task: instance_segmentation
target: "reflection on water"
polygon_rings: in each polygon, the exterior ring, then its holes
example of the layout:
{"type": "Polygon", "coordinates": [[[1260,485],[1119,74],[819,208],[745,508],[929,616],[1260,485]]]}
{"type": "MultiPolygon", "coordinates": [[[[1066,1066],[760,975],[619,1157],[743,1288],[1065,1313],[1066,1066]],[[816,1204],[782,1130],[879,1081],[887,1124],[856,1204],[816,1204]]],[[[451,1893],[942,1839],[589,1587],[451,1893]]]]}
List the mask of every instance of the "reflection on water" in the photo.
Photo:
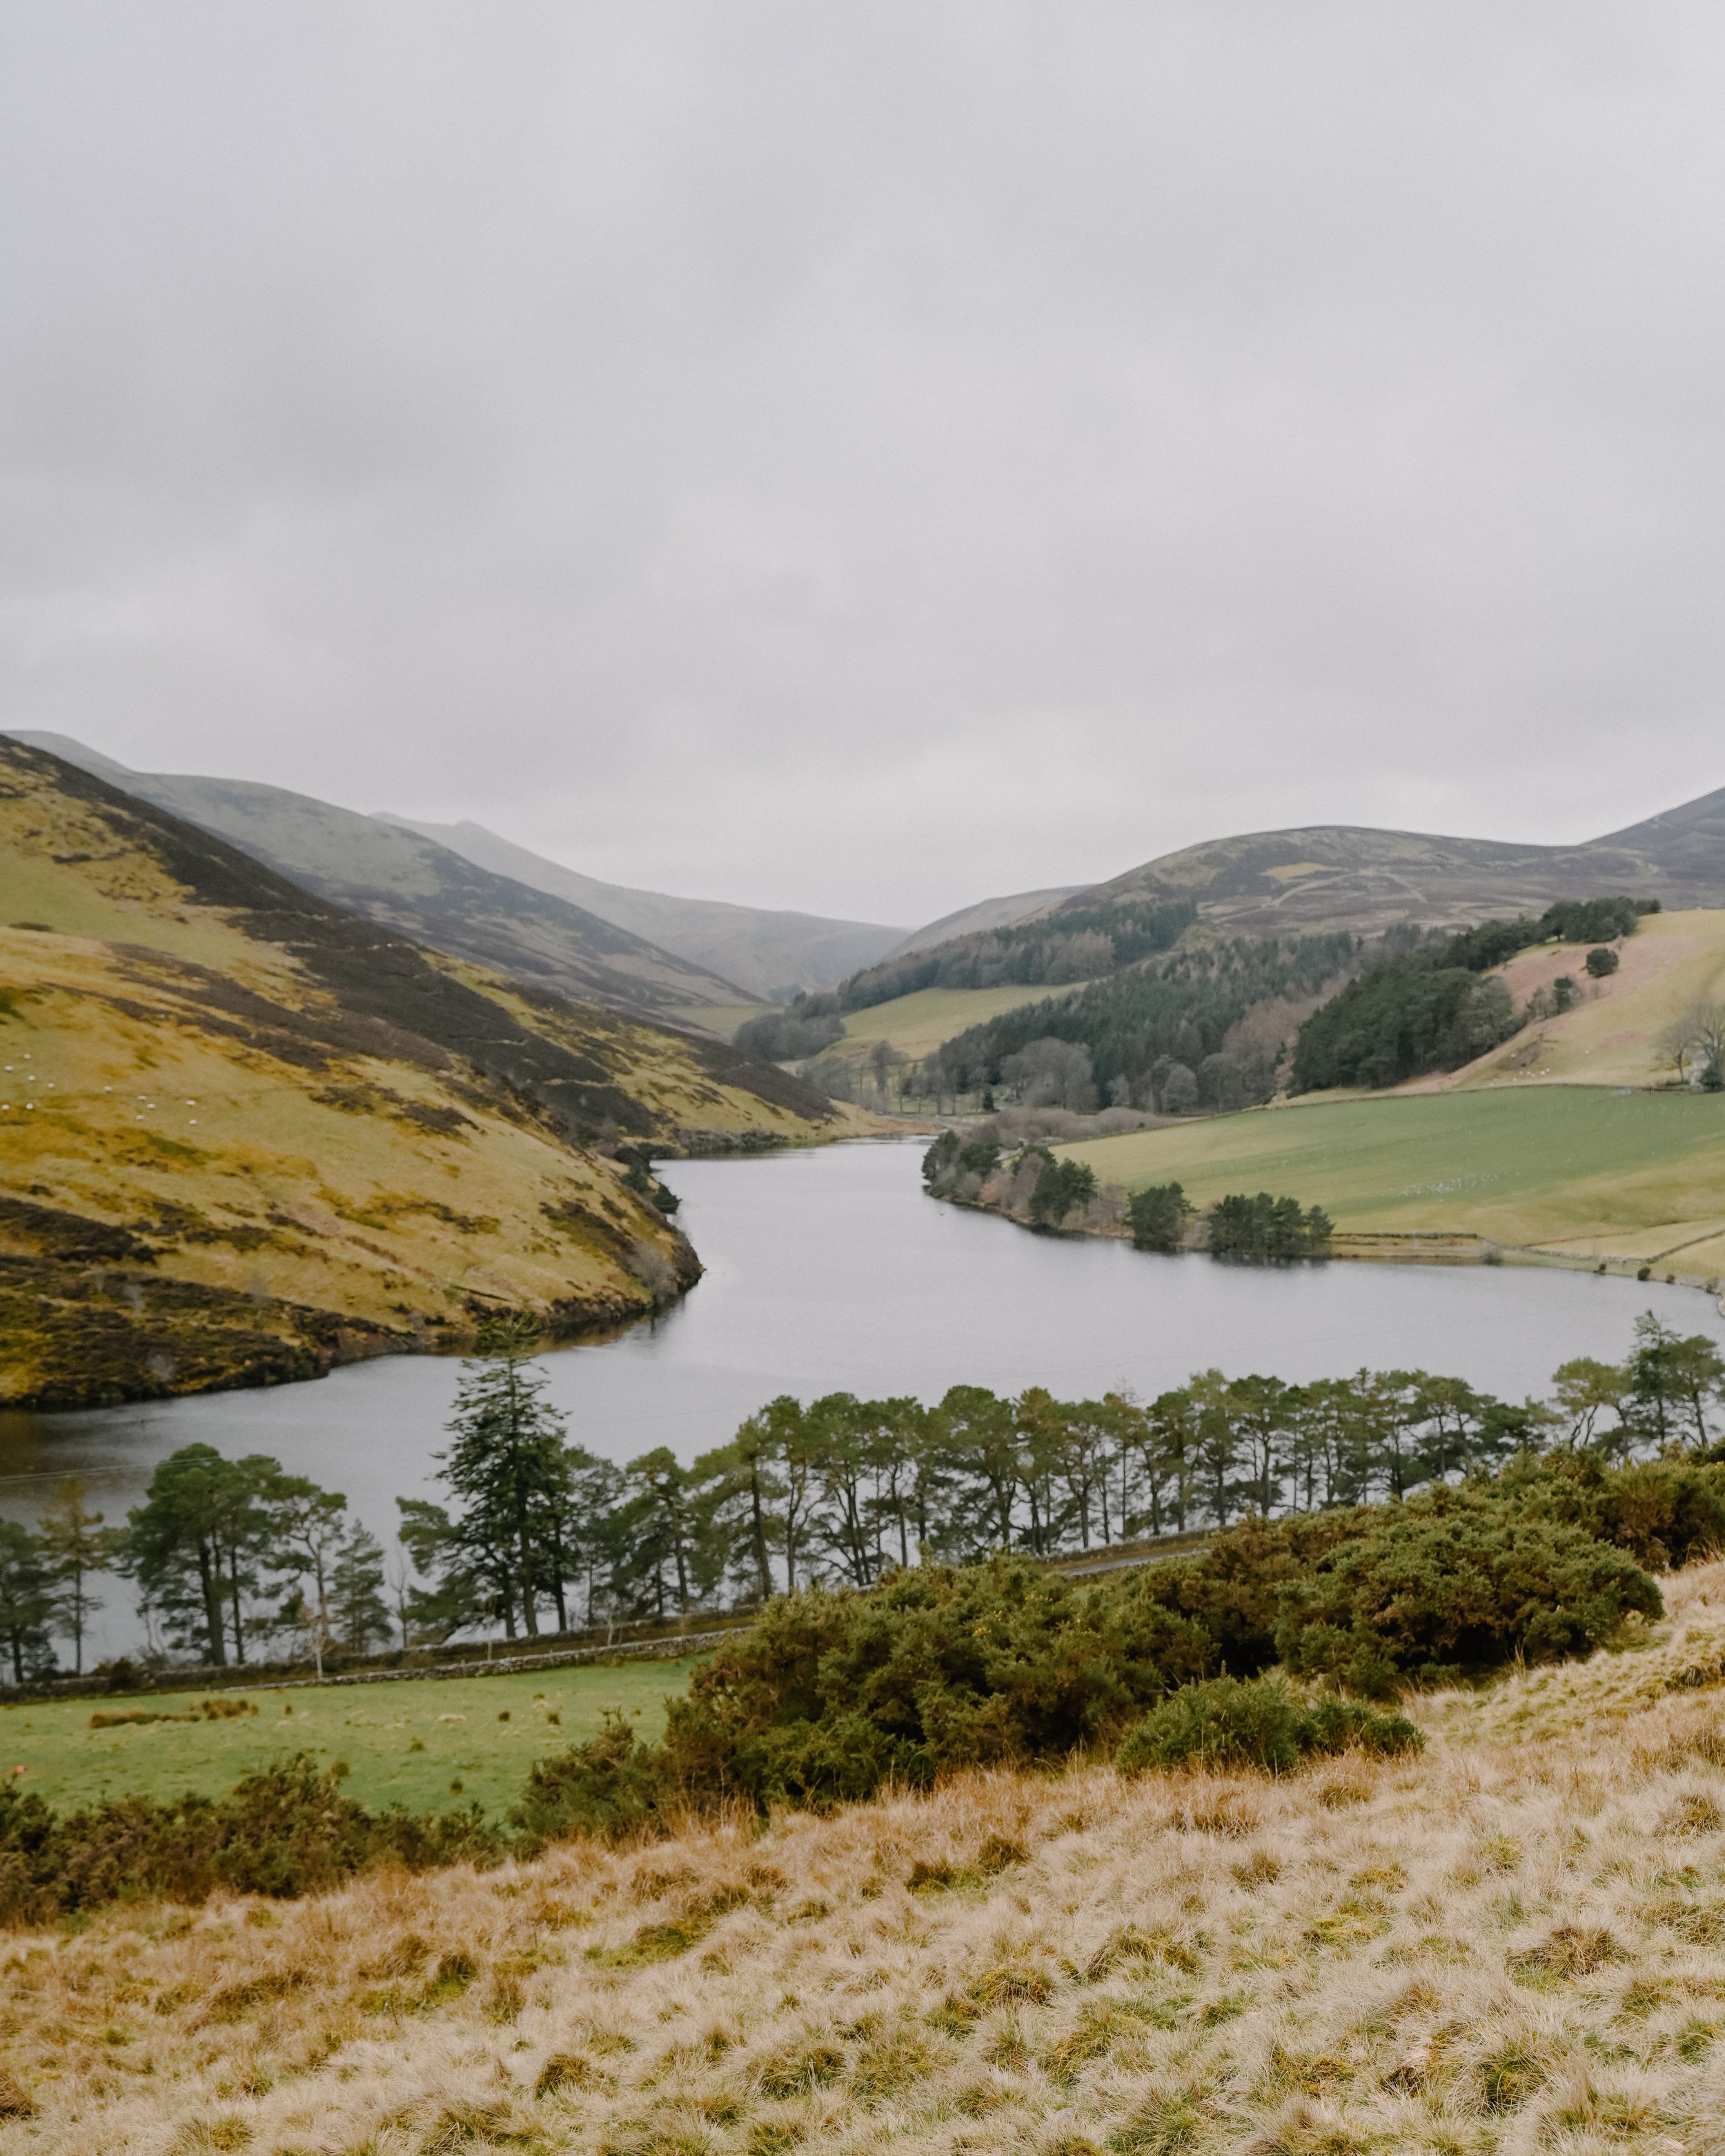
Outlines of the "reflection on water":
{"type": "MultiPolygon", "coordinates": [[[[1271,1272],[1134,1252],[1120,1244],[1050,1239],[922,1197],[917,1142],[851,1145],[757,1159],[671,1163],[665,1170],[707,1274],[680,1307],[618,1338],[552,1353],[544,1364],[576,1441],[621,1460],[665,1444],[685,1459],[728,1438],[742,1419],[777,1393],[911,1394],[932,1400],[956,1382],[1015,1392],[1036,1383],[1065,1398],[1127,1386],[1147,1397],[1209,1366],[1300,1381],[1358,1369],[1425,1367],[1514,1399],[1544,1389],[1557,1363],[1583,1353],[1619,1360],[1628,1352],[1635,1315],[1651,1306],[1682,1330],[1725,1334],[1712,1302],[1692,1291],[1554,1270],[1332,1265],[1271,1272]]],[[[0,1415],[0,1512],[30,1519],[60,1476],[80,1472],[111,1521],[138,1501],[154,1464],[179,1445],[200,1440],[232,1455],[261,1451],[348,1496],[358,1515],[388,1543],[394,1536],[396,1495],[426,1494],[459,1365],[426,1357],[362,1364],[312,1383],[85,1412],[0,1415]]],[[[123,1583],[109,1581],[100,1653],[137,1644],[123,1583]]]]}

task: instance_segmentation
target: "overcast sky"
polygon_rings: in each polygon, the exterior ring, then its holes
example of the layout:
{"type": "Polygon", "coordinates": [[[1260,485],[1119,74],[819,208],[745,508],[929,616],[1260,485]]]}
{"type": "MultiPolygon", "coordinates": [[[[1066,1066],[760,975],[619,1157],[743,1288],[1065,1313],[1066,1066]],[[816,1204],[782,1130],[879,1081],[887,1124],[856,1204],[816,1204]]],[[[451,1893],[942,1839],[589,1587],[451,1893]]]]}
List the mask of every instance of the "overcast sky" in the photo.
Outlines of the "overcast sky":
{"type": "Polygon", "coordinates": [[[678,891],[911,923],[992,892],[1100,877],[1206,836],[1333,819],[1554,840],[1588,836],[1725,783],[1724,12],[1715,5],[1004,0],[701,1],[439,0],[3,0],[0,24],[0,723],[64,730],[135,766],[261,778],[363,808],[478,821],[595,875],[678,891]]]}

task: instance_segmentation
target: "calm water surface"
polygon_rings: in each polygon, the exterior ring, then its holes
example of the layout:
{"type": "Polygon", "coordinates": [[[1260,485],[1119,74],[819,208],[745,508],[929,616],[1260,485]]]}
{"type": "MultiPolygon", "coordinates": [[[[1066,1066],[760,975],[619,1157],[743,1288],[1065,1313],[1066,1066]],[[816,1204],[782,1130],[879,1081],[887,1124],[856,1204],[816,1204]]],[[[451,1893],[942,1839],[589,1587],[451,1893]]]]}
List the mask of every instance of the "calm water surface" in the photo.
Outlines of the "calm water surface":
{"type": "MultiPolygon", "coordinates": [[[[685,1458],[726,1440],[743,1418],[777,1393],[938,1395],[961,1381],[1010,1393],[1037,1383],[1066,1398],[1128,1387],[1147,1397],[1209,1366],[1301,1381],[1364,1368],[1429,1368],[1514,1399],[1543,1389],[1558,1363],[1583,1353],[1620,1360],[1638,1313],[1651,1306],[1683,1332],[1725,1332],[1713,1302],[1694,1291],[1556,1270],[1332,1265],[1266,1271],[1142,1254],[1115,1243],[1054,1240],[922,1195],[919,1142],[847,1145],[756,1160],[671,1163],[665,1170],[707,1274],[677,1309],[614,1340],[550,1353],[542,1364],[576,1441],[620,1460],[665,1444],[685,1458]]],[[[0,1514],[30,1519],[59,1476],[80,1472],[110,1521],[138,1501],[155,1463],[182,1444],[202,1440],[228,1454],[263,1452],[336,1490],[387,1544],[393,1541],[397,1495],[426,1495],[460,1366],[449,1358],[401,1358],[349,1368],[312,1383],[92,1411],[0,1415],[0,1514]]],[[[102,1652],[137,1644],[123,1584],[110,1581],[102,1652]]]]}

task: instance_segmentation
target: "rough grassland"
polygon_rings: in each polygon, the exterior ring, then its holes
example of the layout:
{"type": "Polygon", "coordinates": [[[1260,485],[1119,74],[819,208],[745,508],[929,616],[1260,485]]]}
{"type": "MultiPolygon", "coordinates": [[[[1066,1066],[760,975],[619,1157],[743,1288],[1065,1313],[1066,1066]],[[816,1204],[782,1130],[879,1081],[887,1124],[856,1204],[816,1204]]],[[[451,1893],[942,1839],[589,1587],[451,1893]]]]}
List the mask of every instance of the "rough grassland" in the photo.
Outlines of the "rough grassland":
{"type": "Polygon", "coordinates": [[[1548,1246],[1575,1255],[1633,1256],[1648,1260],[1681,1251],[1672,1268],[1703,1279],[1725,1268],[1725,1096],[1681,1093],[1621,1094],[1599,1088],[1550,1086],[1301,1104],[1163,1127],[1060,1149],[1129,1189],[1177,1179],[1200,1207],[1230,1192],[1267,1190],[1324,1207],[1343,1230],[1466,1230],[1512,1246],[1548,1246]]]}
{"type": "Polygon", "coordinates": [[[616,1855],[578,1844],[495,1872],[382,1876],[310,1903],[110,1911],[76,1935],[17,1938],[6,1958],[4,2149],[134,2156],[248,2148],[265,2156],[437,2156],[437,2152],[578,2150],[603,2156],[772,2156],[790,2150],[1034,2151],[1034,2156],[1365,2156],[1365,2152],[1708,2152],[1725,2148],[1725,1568],[1715,1564],[1670,1582],[1673,1620],[1635,1650],[1508,1684],[1479,1704],[1454,1695],[1414,1703],[1434,1738],[1423,1758],[1378,1764],[1344,1759],[1274,1784],[1252,1776],[975,1775],[926,1799],[886,1799],[826,1820],[788,1815],[760,1838],[736,1827],[616,1855]]]}
{"type": "Polygon", "coordinates": [[[136,1794],[166,1802],[189,1790],[210,1796],[227,1794],[241,1776],[285,1753],[309,1750],[325,1768],[338,1758],[349,1763],[344,1792],[373,1810],[395,1803],[419,1812],[479,1802],[495,1818],[519,1799],[531,1761],[597,1734],[608,1707],[625,1714],[643,1737],[655,1737],[663,1725],[665,1696],[683,1689],[693,1663],[642,1660],[487,1678],[410,1681],[280,1691],[223,1691],[222,1702],[255,1706],[257,1712],[224,1719],[144,1722],[92,1729],[91,1714],[195,1714],[199,1702],[193,1693],[42,1702],[0,1707],[0,1774],[23,1765],[23,1786],[64,1811],[105,1798],[136,1794]]]}
{"type": "MultiPolygon", "coordinates": [[[[1081,983],[1058,985],[1006,985],[988,989],[928,988],[845,1016],[845,1043],[860,1043],[865,1050],[882,1039],[907,1055],[922,1056],[973,1026],[1029,1004],[1070,994],[1081,983]]],[[[839,1044],[827,1054],[843,1054],[845,1044],[839,1044]]]]}
{"type": "Polygon", "coordinates": [[[566,1332],[626,1322],[661,1306],[699,1270],[694,1256],[597,1141],[609,1131],[690,1147],[797,1142],[836,1135],[855,1120],[793,1081],[719,1046],[608,1010],[538,994],[347,916],[218,842],[13,745],[0,743],[0,1400],[65,1406],[315,1375],[338,1359],[462,1338],[485,1310],[527,1305],[566,1332]]]}
{"type": "Polygon", "coordinates": [[[1450,1076],[1414,1081],[1418,1090],[1508,1083],[1519,1086],[1542,1084],[1644,1085],[1670,1081],[1672,1074],[1658,1046],[1660,1034],[1692,1005],[1725,998],[1725,909],[1645,916],[1634,936],[1617,944],[1620,969],[1600,982],[1590,982],[1584,971],[1586,945],[1543,946],[1522,953],[1500,970],[1517,1004],[1523,1005],[1533,992],[1566,973],[1579,983],[1583,998],[1571,1011],[1526,1029],[1502,1047],[1450,1076]]]}

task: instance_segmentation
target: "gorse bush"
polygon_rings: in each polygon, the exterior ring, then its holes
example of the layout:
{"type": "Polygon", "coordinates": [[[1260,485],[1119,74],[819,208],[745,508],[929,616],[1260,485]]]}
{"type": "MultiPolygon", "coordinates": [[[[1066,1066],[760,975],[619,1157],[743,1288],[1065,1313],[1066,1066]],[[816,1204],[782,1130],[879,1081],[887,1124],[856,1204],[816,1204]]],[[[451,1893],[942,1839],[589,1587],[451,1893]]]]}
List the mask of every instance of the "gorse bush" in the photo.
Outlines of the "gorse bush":
{"type": "Polygon", "coordinates": [[[1274,1774],[1291,1771],[1307,1758],[1355,1749],[1379,1757],[1422,1749],[1425,1739],[1415,1725],[1399,1714],[1384,1715],[1360,1702],[1327,1696],[1307,1702],[1294,1697],[1283,1680],[1273,1676],[1245,1681],[1224,1676],[1179,1689],[1129,1730],[1117,1752],[1117,1764],[1129,1774],[1185,1765],[1251,1768],[1274,1774]]]}
{"type": "Polygon", "coordinates": [[[1658,1588],[1609,1532],[1711,1548],[1718,1520],[1712,1470],[1672,1466],[1619,1473],[1527,1465],[1495,1481],[1437,1487],[1403,1502],[1239,1524],[1198,1555],[1092,1581],[1069,1579],[1020,1556],[964,1568],[906,1566],[860,1592],[814,1588],[772,1600],[752,1630],[724,1642],[668,1706],[664,1740],[644,1745],[614,1716],[593,1740],[534,1764],[506,1830],[487,1824],[477,1807],[436,1817],[366,1810],[303,1754],[246,1778],[228,1799],[126,1799],[59,1817],[36,1795],[0,1791],[0,1922],[41,1922],[131,1895],[198,1900],[218,1887],[279,1896],[316,1891],[386,1861],[413,1867],[534,1851],[572,1834],[613,1840],[670,1829],[684,1813],[742,1800],[762,1814],[781,1804],[818,1809],[870,1797],[888,1784],[924,1789],[955,1770],[1004,1764],[1050,1767],[1107,1749],[1131,1772],[1194,1762],[1289,1771],[1303,1758],[1355,1748],[1382,1753],[1418,1748],[1417,1730],[1349,1697],[1391,1696],[1400,1686],[1589,1651],[1632,1617],[1660,1614],[1658,1588]],[[1309,1699],[1266,1673],[1277,1661],[1289,1675],[1337,1688],[1309,1699]]]}
{"type": "Polygon", "coordinates": [[[670,1805],[745,1797],[762,1811],[779,1802],[816,1808],[869,1797],[889,1782],[923,1788],[954,1769],[1003,1763],[1051,1766],[1107,1745],[1132,1769],[1199,1758],[1286,1769],[1302,1757],[1357,1746],[1387,1752],[1415,1744],[1410,1724],[1349,1698],[1298,1701],[1281,1681],[1252,1682],[1272,1666],[1371,1698],[1402,1686],[1590,1650],[1633,1616],[1660,1614],[1658,1588],[1626,1552],[1542,1508],[1543,1492],[1507,1484],[1438,1489],[1404,1503],[1239,1526],[1199,1556],[1089,1584],[1054,1577],[1021,1560],[900,1572],[864,1594],[807,1593],[775,1601],[752,1632],[721,1647],[670,1708],[663,1744],[643,1748],[621,1727],[536,1773],[534,1831],[629,1832],[649,1825],[670,1805]]]}
{"type": "Polygon", "coordinates": [[[1290,1580],[1281,1592],[1276,1634],[1277,1657],[1293,1673],[1330,1678],[1358,1692],[1383,1695],[1409,1679],[1440,1682],[1487,1671],[1518,1656],[1532,1662],[1588,1651],[1616,1630],[1628,1615],[1657,1616],[1662,1606],[1657,1587],[1626,1553],[1491,1490],[1438,1487],[1394,1507],[1368,1514],[1315,1564],[1309,1577],[1290,1580]]]}
{"type": "Polygon", "coordinates": [[[683,1789],[745,1793],[762,1804],[821,1802],[870,1794],[889,1779],[923,1786],[952,1769],[1012,1761],[1054,1761],[1093,1745],[1164,1692],[1215,1667],[1214,1644],[1191,1619],[1137,1595],[1111,1594],[1067,1581],[1022,1560],[1001,1559],[976,1568],[904,1570],[865,1594],[808,1594],[775,1603],[749,1635],[723,1645],[696,1675],[685,1699],[671,1702],[664,1748],[670,1776],[683,1789]]]}
{"type": "Polygon", "coordinates": [[[434,1816],[393,1809],[376,1815],[341,1794],[338,1773],[300,1753],[244,1778],[226,1799],[187,1796],[162,1805],[137,1797],[109,1801],[86,1810],[57,1815],[39,1796],[9,1785],[0,1790],[0,1922],[41,1923],[117,1900],[158,1897],[195,1902],[218,1889],[287,1897],[328,1888],[386,1861],[417,1870],[459,1861],[494,1861],[503,1853],[505,1838],[485,1823],[478,1808],[434,1816]]]}

